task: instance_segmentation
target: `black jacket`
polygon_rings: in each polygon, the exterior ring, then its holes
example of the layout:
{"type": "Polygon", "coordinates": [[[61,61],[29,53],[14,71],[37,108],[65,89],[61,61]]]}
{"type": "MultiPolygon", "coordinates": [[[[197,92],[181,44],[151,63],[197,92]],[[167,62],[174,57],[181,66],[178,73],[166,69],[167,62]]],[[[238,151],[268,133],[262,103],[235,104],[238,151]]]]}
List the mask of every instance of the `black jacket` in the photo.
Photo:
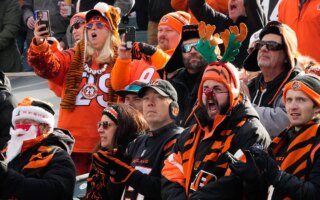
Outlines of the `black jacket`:
{"type": "Polygon", "coordinates": [[[67,130],[59,129],[54,129],[53,133],[39,143],[31,147],[12,160],[8,165],[8,171],[4,180],[0,180],[0,199],[16,198],[20,200],[24,199],[43,200],[43,199],[50,200],[72,200],[74,187],[76,179],[75,166],[70,156],[74,143],[74,139],[67,130]]]}
{"type": "Polygon", "coordinates": [[[185,126],[185,122],[187,118],[196,104],[197,100],[198,91],[201,80],[203,74],[203,70],[200,72],[196,74],[189,74],[186,69],[187,68],[183,68],[178,71],[178,73],[172,78],[167,80],[173,85],[173,86],[177,92],[178,96],[179,111],[179,115],[177,121],[180,125],[185,126]]]}
{"type": "Polygon", "coordinates": [[[1,150],[5,147],[7,142],[10,138],[10,128],[12,124],[11,125],[12,112],[16,104],[16,102],[12,94],[11,93],[11,85],[9,80],[5,75],[4,73],[0,72],[0,150],[1,150]]]}
{"type": "MultiPolygon", "coordinates": [[[[129,144],[128,149],[128,154],[132,159],[131,165],[136,169],[130,177],[126,183],[124,190],[124,199],[130,198],[137,199],[142,196],[145,197],[142,199],[148,200],[161,199],[161,172],[163,165],[164,160],[167,158],[177,137],[183,130],[182,128],[177,126],[173,123],[145,135],[140,136],[135,140],[129,144]]],[[[114,199],[120,199],[119,197],[114,199]]]]}
{"type": "Polygon", "coordinates": [[[227,158],[226,151],[234,154],[240,149],[247,149],[257,142],[266,148],[270,142],[270,137],[260,122],[257,114],[248,100],[245,100],[234,107],[230,113],[218,125],[214,125],[212,129],[210,127],[213,122],[202,117],[203,115],[197,117],[199,122],[193,127],[187,129],[179,136],[172,153],[169,157],[173,160],[166,160],[162,173],[164,177],[162,180],[162,199],[187,199],[186,194],[188,190],[188,196],[192,199],[242,199],[241,181],[235,176],[225,176],[227,164],[227,158]],[[185,182],[186,186],[182,187],[179,183],[171,180],[178,180],[181,173],[183,173],[180,178],[185,179],[179,182],[185,182]],[[238,190],[230,192],[229,188],[235,188],[238,190]],[[241,187],[235,187],[239,182],[241,187]],[[228,134],[227,130],[231,130],[228,134]],[[200,140],[197,142],[197,137],[200,140]]]}
{"type": "Polygon", "coordinates": [[[261,5],[260,0],[251,0],[249,3],[249,0],[244,0],[245,7],[247,16],[239,16],[235,23],[227,16],[223,14],[216,11],[212,8],[203,0],[188,0],[190,9],[198,21],[203,21],[208,24],[215,25],[216,27],[216,33],[220,33],[231,26],[236,25],[238,26],[242,22],[246,24],[248,29],[248,34],[246,39],[242,42],[242,46],[240,48],[240,53],[236,56],[235,61],[231,62],[237,67],[240,68],[243,64],[243,62],[247,56],[247,50],[249,43],[250,37],[252,34],[265,26],[267,22],[266,16],[264,14],[261,5]]]}

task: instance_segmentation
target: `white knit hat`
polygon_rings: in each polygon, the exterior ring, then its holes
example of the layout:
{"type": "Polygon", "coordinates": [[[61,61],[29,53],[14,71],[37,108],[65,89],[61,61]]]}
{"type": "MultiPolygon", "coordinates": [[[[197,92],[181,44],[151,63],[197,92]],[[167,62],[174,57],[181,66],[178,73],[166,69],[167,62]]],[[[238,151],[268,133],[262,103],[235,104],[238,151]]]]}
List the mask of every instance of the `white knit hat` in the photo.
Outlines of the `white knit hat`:
{"type": "Polygon", "coordinates": [[[54,114],[55,114],[51,104],[47,102],[42,101],[38,99],[28,97],[19,102],[17,107],[13,110],[12,119],[13,126],[17,120],[24,119],[28,119],[36,121],[40,123],[48,124],[50,128],[50,131],[52,131],[54,126],[54,114]]]}

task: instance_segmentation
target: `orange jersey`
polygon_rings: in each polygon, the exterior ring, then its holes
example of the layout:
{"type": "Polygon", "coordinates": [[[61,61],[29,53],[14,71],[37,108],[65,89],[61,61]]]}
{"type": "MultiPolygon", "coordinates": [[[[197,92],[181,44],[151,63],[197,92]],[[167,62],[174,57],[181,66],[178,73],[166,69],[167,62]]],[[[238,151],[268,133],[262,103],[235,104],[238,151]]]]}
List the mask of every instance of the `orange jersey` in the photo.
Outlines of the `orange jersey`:
{"type": "Polygon", "coordinates": [[[281,0],[278,11],[278,20],[283,23],[288,25],[295,31],[298,41],[298,48],[299,52],[303,55],[309,56],[313,58],[318,62],[320,62],[320,44],[319,46],[320,38],[320,0],[307,0],[300,11],[300,0],[281,0]]]}
{"type": "MultiPolygon", "coordinates": [[[[199,21],[195,18],[190,9],[188,6],[188,0],[171,0],[171,4],[172,8],[173,8],[178,11],[178,10],[188,12],[190,15],[191,13],[191,20],[190,24],[197,24],[198,22],[199,21]]],[[[229,13],[228,12],[228,0],[206,0],[206,3],[216,11],[225,14],[229,13]]]]}
{"type": "Polygon", "coordinates": [[[151,62],[148,62],[142,59],[133,61],[129,60],[123,60],[118,57],[112,70],[111,75],[111,82],[113,90],[120,90],[124,88],[132,82],[136,80],[144,80],[148,82],[152,80],[160,78],[160,77],[157,71],[158,70],[164,67],[167,62],[172,54],[174,50],[174,48],[164,52],[158,49],[151,57],[151,62]]]}
{"type": "MultiPolygon", "coordinates": [[[[73,152],[91,153],[99,143],[100,137],[97,131],[97,123],[101,118],[101,113],[108,103],[108,94],[109,90],[107,85],[110,85],[110,75],[112,67],[106,64],[105,70],[100,74],[89,73],[85,69],[82,74],[82,80],[77,89],[77,94],[75,104],[75,108],[71,111],[60,108],[58,127],[61,128],[68,129],[74,137],[76,142],[74,147],[73,152]]],[[[52,53],[49,49],[47,42],[37,46],[32,43],[29,49],[28,56],[29,62],[34,68],[36,73],[44,78],[49,79],[55,84],[61,85],[62,92],[60,97],[63,99],[66,88],[66,78],[72,60],[74,56],[74,51],[70,49],[66,51],[52,53]]],[[[96,70],[99,68],[97,64],[93,63],[94,64],[84,64],[89,65],[92,70],[96,70]]]]}

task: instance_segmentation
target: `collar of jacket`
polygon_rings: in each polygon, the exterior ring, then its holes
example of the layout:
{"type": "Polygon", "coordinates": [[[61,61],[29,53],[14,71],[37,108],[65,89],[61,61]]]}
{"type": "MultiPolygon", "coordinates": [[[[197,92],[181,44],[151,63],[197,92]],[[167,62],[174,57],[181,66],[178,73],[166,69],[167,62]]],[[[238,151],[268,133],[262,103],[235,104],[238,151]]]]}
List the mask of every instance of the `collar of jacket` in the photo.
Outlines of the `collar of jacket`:
{"type": "Polygon", "coordinates": [[[158,129],[152,131],[148,131],[147,134],[151,136],[156,136],[162,133],[168,132],[166,131],[170,129],[171,129],[176,126],[175,122],[172,122],[158,129]]]}

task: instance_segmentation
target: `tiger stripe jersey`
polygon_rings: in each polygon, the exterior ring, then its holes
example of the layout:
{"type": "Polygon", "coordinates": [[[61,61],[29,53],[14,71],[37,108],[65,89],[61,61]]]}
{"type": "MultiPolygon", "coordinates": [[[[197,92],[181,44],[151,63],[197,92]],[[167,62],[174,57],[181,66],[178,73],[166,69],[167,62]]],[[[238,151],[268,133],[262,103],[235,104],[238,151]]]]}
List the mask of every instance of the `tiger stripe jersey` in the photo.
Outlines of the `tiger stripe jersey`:
{"type": "MultiPolygon", "coordinates": [[[[257,143],[267,147],[270,142],[269,136],[265,129],[259,121],[257,115],[248,100],[244,100],[232,109],[236,111],[231,116],[221,115],[216,116],[211,129],[209,129],[211,122],[203,118],[203,116],[197,116],[195,111],[196,118],[198,123],[192,127],[185,130],[179,137],[177,143],[173,146],[173,151],[165,161],[164,167],[162,171],[163,178],[162,185],[162,199],[186,199],[191,197],[195,199],[235,199],[236,192],[230,192],[228,189],[233,182],[233,177],[226,175],[228,167],[226,152],[234,154],[240,149],[247,149],[254,144],[257,143]],[[218,187],[223,188],[223,190],[217,189],[218,187]]],[[[240,187],[236,188],[240,193],[242,188],[240,183],[240,187]]]]}
{"type": "Polygon", "coordinates": [[[281,178],[274,186],[273,194],[269,194],[272,200],[281,199],[304,199],[319,199],[320,191],[320,150],[320,124],[319,118],[311,121],[298,131],[294,131],[294,127],[290,127],[273,140],[270,146],[273,150],[277,162],[282,172],[281,178]]]}

